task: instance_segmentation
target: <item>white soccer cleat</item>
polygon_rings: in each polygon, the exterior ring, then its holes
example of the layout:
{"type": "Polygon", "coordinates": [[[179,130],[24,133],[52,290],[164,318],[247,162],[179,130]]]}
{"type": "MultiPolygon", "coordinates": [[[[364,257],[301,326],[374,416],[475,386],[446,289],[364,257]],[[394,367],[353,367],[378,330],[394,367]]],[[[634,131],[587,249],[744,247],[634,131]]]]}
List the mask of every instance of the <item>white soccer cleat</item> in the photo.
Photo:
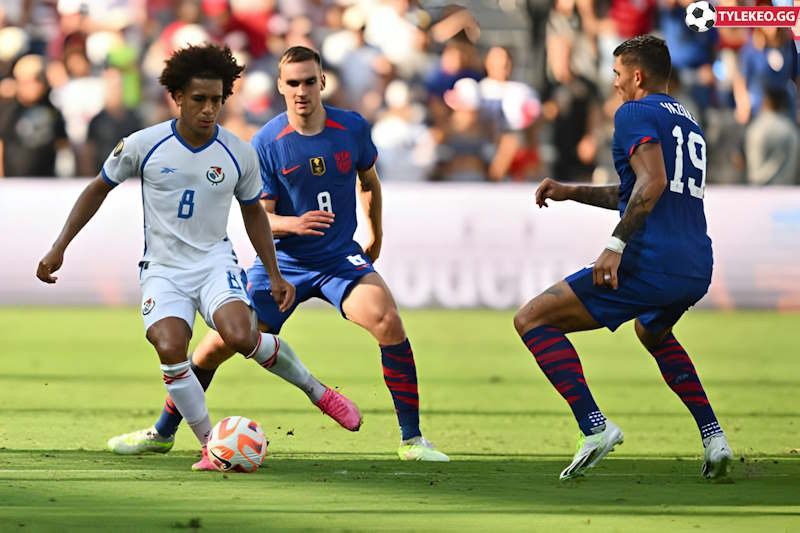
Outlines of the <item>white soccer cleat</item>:
{"type": "Polygon", "coordinates": [[[398,455],[401,460],[410,461],[450,462],[450,458],[442,452],[438,451],[432,443],[427,441],[424,437],[420,436],[402,442],[398,450],[398,455]]]}
{"type": "Polygon", "coordinates": [[[174,443],[174,436],[168,437],[163,437],[156,431],[154,427],[144,429],[113,437],[107,443],[108,449],[115,453],[123,455],[136,455],[147,452],[166,453],[170,451],[174,443]]]}
{"type": "Polygon", "coordinates": [[[580,447],[575,455],[571,464],[560,473],[559,480],[565,480],[584,475],[587,470],[594,467],[598,462],[614,449],[617,444],[622,444],[624,439],[621,429],[615,424],[607,419],[605,422],[605,428],[602,432],[589,436],[581,436],[579,443],[580,447]]]}
{"type": "Polygon", "coordinates": [[[733,455],[726,438],[724,434],[721,433],[710,437],[705,445],[704,456],[704,461],[701,471],[704,478],[712,479],[726,476],[729,463],[733,460],[733,455]]]}

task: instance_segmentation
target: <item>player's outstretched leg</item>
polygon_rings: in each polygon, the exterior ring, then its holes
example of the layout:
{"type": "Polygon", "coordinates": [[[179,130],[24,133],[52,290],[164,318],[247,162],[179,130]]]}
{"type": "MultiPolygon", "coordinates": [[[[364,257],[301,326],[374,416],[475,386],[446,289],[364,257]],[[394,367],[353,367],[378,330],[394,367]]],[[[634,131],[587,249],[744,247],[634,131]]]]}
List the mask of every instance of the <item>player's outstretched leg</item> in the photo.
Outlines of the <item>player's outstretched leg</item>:
{"type": "Polygon", "coordinates": [[[310,373],[286,341],[275,335],[267,333],[261,333],[259,343],[254,352],[246,357],[251,358],[264,368],[296,386],[302,390],[314,404],[325,414],[350,431],[358,431],[363,421],[360,412],[354,403],[342,394],[326,386],[310,373]]]}
{"type": "MultiPolygon", "coordinates": [[[[171,450],[174,443],[174,436],[183,418],[170,396],[167,396],[160,417],[153,426],[113,437],[108,441],[107,448],[115,453],[125,455],[135,455],[148,452],[165,453],[171,450]]],[[[189,356],[192,371],[204,391],[208,389],[217,367],[236,353],[226,346],[224,342],[216,331],[210,330],[197,346],[195,352],[189,356]],[[202,366],[195,365],[195,360],[200,362],[202,366]]]]}
{"type": "Polygon", "coordinates": [[[570,406],[577,421],[582,434],[579,440],[579,448],[571,463],[559,476],[563,480],[583,475],[585,471],[593,467],[617,445],[623,443],[623,433],[617,425],[606,419],[598,407],[587,385],[578,356],[573,346],[560,329],[546,325],[533,328],[522,335],[522,339],[549,380],[570,406]]]}
{"type": "Polygon", "coordinates": [[[380,347],[384,379],[393,401],[401,432],[401,443],[398,449],[400,460],[449,462],[447,455],[437,450],[431,442],[424,438],[420,429],[419,412],[419,398],[416,369],[413,352],[400,318],[396,305],[389,289],[378,273],[371,272],[362,277],[346,296],[341,305],[344,314],[347,318],[369,331],[378,342],[380,347]]]}
{"type": "Polygon", "coordinates": [[[638,319],[635,324],[637,334],[643,344],[653,356],[657,363],[664,379],[667,384],[681,400],[691,413],[695,420],[699,430],[704,448],[704,460],[701,471],[702,475],[707,478],[715,478],[724,476],[733,457],[732,452],[712,408],[692,362],[688,354],[670,330],[656,334],[648,333],[638,319]]]}
{"type": "Polygon", "coordinates": [[[565,335],[565,331],[577,331],[595,329],[599,326],[586,310],[567,284],[562,281],[529,302],[519,310],[514,319],[515,328],[523,341],[548,379],[569,405],[582,433],[578,443],[578,450],[569,466],[561,472],[560,479],[564,480],[582,475],[591,468],[623,441],[623,434],[619,427],[604,416],[597,405],[588,387],[577,352],[565,335]]]}

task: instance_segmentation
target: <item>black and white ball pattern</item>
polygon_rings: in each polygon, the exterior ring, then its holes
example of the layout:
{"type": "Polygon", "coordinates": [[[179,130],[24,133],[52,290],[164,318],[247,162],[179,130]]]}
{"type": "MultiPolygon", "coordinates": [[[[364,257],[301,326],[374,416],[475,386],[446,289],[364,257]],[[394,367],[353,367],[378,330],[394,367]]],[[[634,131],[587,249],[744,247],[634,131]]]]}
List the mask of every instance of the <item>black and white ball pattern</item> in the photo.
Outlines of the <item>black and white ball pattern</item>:
{"type": "Polygon", "coordinates": [[[692,30],[698,32],[705,32],[712,28],[716,19],[716,11],[713,5],[705,0],[700,0],[691,3],[686,7],[685,24],[692,30]]]}

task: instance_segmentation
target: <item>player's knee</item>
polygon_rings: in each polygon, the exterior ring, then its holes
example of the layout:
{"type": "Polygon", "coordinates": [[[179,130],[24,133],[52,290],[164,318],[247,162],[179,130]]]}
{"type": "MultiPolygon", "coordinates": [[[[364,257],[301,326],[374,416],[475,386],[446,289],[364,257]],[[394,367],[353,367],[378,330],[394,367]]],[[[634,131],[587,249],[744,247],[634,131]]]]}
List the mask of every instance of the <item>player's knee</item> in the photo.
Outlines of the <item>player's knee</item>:
{"type": "Polygon", "coordinates": [[[215,369],[237,352],[231,349],[221,341],[220,344],[203,350],[199,349],[196,349],[192,357],[193,363],[197,366],[208,370],[215,369]]]}
{"type": "Polygon", "coordinates": [[[163,364],[176,364],[186,360],[187,356],[185,343],[181,340],[165,337],[148,338],[158,354],[160,359],[163,364]]]}
{"type": "Polygon", "coordinates": [[[521,336],[534,328],[544,324],[543,318],[536,311],[536,306],[526,305],[519,309],[513,319],[514,326],[519,335],[521,336]]]}
{"type": "Polygon", "coordinates": [[[659,348],[663,341],[664,337],[668,331],[653,333],[649,332],[637,319],[634,324],[635,331],[641,343],[650,352],[652,352],[659,348]]]}
{"type": "MultiPolygon", "coordinates": [[[[240,326],[238,327],[228,327],[224,332],[220,330],[220,334],[225,343],[230,350],[247,355],[251,353],[255,347],[258,341],[258,332],[249,327],[240,326]]],[[[217,355],[226,355],[221,353],[217,355]]],[[[227,359],[225,356],[222,360],[227,359]]]]}
{"type": "Polygon", "coordinates": [[[396,308],[393,307],[378,314],[375,320],[375,325],[373,329],[374,336],[383,344],[395,344],[404,341],[406,336],[400,316],[396,308]]]}

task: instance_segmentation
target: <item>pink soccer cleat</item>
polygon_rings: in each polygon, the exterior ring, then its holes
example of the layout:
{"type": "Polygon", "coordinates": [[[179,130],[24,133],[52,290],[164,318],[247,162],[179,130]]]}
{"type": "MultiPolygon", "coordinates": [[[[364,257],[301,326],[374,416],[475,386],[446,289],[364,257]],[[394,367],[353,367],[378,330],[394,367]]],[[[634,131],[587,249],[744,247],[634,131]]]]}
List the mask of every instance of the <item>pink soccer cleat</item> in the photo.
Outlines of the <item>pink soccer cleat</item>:
{"type": "Polygon", "coordinates": [[[358,431],[362,423],[362,417],[356,405],[346,397],[340,393],[330,388],[326,388],[322,398],[314,404],[325,414],[333,419],[343,427],[351,431],[358,431]]]}
{"type": "Polygon", "coordinates": [[[203,445],[202,450],[202,456],[201,460],[196,463],[192,465],[192,471],[217,471],[219,470],[209,458],[208,456],[207,447],[203,445]]]}

